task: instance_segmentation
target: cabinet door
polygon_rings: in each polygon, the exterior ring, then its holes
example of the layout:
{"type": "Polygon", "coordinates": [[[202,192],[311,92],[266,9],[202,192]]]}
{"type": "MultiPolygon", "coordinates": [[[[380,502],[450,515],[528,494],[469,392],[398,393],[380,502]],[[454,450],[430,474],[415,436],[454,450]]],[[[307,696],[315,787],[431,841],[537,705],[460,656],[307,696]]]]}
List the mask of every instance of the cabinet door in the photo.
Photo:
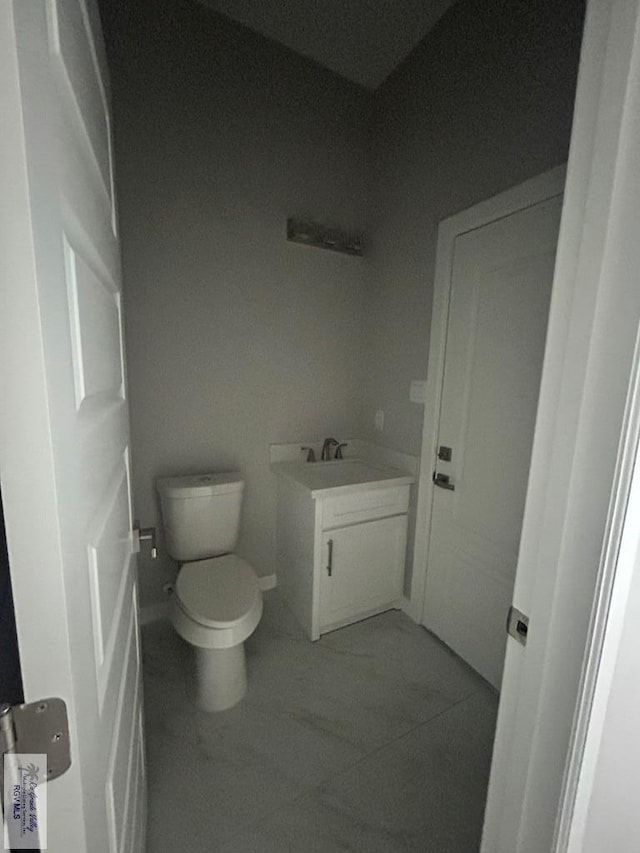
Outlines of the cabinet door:
{"type": "Polygon", "coordinates": [[[385,606],[397,603],[401,596],[405,561],[407,515],[382,519],[324,532],[322,536],[322,567],[320,621],[321,629],[358,617],[385,606]]]}

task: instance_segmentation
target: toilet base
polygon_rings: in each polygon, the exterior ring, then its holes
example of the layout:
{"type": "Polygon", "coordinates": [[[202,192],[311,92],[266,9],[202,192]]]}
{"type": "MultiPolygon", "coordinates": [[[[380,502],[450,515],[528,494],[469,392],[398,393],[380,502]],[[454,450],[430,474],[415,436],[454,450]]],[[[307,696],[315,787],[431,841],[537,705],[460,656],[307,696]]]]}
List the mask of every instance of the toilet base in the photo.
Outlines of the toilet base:
{"type": "Polygon", "coordinates": [[[195,646],[191,648],[192,664],[187,680],[187,692],[192,702],[201,710],[207,712],[223,711],[233,707],[244,697],[247,689],[247,682],[244,643],[240,643],[234,646],[223,649],[209,649],[195,646]]]}

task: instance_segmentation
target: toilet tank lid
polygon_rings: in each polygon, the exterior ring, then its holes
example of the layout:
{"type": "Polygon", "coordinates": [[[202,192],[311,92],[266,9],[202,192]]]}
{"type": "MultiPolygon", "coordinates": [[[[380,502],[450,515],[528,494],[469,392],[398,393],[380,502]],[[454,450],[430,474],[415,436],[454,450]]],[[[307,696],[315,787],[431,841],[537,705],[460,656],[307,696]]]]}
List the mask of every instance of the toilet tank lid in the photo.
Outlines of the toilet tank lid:
{"type": "Polygon", "coordinates": [[[204,474],[163,478],[159,478],[156,482],[156,488],[161,496],[181,499],[203,497],[220,494],[243,491],[244,482],[240,473],[236,471],[232,472],[219,472],[204,474]]]}

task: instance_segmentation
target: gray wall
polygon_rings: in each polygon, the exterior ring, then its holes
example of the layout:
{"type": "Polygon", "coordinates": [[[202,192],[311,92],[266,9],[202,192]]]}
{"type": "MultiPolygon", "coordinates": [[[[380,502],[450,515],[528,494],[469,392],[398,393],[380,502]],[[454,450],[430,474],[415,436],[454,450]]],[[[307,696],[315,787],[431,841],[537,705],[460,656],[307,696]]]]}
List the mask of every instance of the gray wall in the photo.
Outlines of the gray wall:
{"type": "MultiPolygon", "coordinates": [[[[160,526],[154,484],[156,476],[219,469],[239,469],[247,478],[239,550],[262,575],[274,572],[275,497],[268,459],[268,443],[356,434],[358,424],[363,280],[363,260],[285,242],[286,216],[303,215],[349,227],[362,227],[366,208],[366,145],[371,94],[186,0],[137,1],[103,5],[112,80],[132,438],[134,504],[141,523],[160,526]]],[[[174,575],[174,566],[162,553],[156,565],[140,557],[141,599],[145,605],[162,597],[162,583],[174,575]]]]}
{"type": "Polygon", "coordinates": [[[409,401],[410,381],[426,376],[437,228],[439,221],[567,159],[584,6],[580,0],[509,0],[463,0],[451,9],[421,44],[376,93],[373,140],[375,144],[374,177],[370,229],[372,249],[366,261],[367,291],[364,337],[363,437],[376,438],[381,444],[410,453],[420,453],[424,408],[409,401]],[[384,433],[374,433],[374,414],[379,408],[385,412],[384,433]]]}
{"type": "MultiPolygon", "coordinates": [[[[246,477],[247,487],[239,551],[264,575],[274,571],[274,488],[268,468],[268,444],[328,435],[359,436],[407,453],[420,453],[423,407],[409,402],[410,380],[425,378],[437,225],[440,219],[566,160],[583,12],[580,0],[461,0],[374,96],[186,0],[102,0],[112,75],[117,176],[121,224],[136,513],[144,524],[159,524],[153,480],[163,474],[238,467],[246,477]],[[370,245],[365,261],[285,243],[285,217],[297,214],[367,229],[370,245]],[[385,432],[373,432],[374,411],[385,411],[385,432]]],[[[175,570],[164,557],[157,567],[141,558],[142,603],[160,599],[162,584],[175,570]]]]}

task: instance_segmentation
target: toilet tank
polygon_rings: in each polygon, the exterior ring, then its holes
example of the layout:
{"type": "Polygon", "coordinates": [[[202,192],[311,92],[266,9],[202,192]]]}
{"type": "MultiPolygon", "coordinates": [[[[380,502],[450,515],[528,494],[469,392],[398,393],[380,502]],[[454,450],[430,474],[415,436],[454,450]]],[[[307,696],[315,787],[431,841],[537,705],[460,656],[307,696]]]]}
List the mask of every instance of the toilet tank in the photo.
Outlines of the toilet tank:
{"type": "Polygon", "coordinates": [[[239,472],[221,472],[217,473],[157,479],[156,487],[160,496],[165,544],[168,552],[176,561],[183,562],[202,559],[232,552],[236,544],[239,530],[241,505],[244,483],[239,472]]]}

